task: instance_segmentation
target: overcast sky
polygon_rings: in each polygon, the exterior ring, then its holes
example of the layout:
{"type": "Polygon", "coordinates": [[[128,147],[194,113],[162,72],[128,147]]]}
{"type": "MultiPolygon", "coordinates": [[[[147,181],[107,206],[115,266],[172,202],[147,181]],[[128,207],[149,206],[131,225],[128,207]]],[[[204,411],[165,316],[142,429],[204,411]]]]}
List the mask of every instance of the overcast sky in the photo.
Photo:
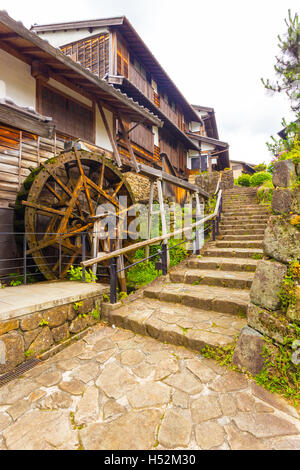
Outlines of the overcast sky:
{"type": "Polygon", "coordinates": [[[211,107],[215,109],[220,138],[230,144],[230,159],[257,163],[271,161],[265,142],[282,129],[281,122],[282,118],[293,119],[287,98],[279,95],[268,96],[259,78],[274,78],[275,55],[279,52],[277,35],[286,33],[284,20],[287,16],[289,8],[295,13],[299,4],[297,0],[252,0],[248,2],[240,0],[90,0],[81,1],[55,0],[48,2],[32,0],[0,0],[0,9],[4,9],[15,19],[23,22],[26,27],[30,27],[33,23],[41,24],[91,19],[113,16],[126,15],[129,20],[163,67],[190,103],[211,107]]]}

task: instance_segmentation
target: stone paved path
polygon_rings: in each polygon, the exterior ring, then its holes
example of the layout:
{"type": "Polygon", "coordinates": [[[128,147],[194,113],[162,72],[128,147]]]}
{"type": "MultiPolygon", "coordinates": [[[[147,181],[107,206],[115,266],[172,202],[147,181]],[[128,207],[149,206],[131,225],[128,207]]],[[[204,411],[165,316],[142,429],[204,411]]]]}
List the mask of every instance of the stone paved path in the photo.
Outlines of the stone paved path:
{"type": "Polygon", "coordinates": [[[179,346],[160,343],[154,339],[123,330],[96,325],[86,337],[28,372],[22,377],[0,388],[0,449],[87,449],[126,450],[139,449],[300,449],[300,425],[298,413],[283,400],[273,395],[247,380],[243,375],[219,366],[213,361],[202,358],[198,354],[179,346]]]}

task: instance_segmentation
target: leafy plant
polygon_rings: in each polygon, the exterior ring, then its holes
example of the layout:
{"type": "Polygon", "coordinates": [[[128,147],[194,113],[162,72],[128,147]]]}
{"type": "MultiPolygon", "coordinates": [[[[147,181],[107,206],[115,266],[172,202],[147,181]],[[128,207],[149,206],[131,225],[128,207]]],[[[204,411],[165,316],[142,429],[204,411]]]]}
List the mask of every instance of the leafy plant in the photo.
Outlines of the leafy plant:
{"type": "Polygon", "coordinates": [[[261,260],[263,257],[263,255],[259,253],[254,253],[252,257],[254,260],[261,260]]]}
{"type": "Polygon", "coordinates": [[[285,21],[287,31],[283,38],[279,35],[278,35],[280,54],[278,54],[276,58],[277,62],[274,67],[276,76],[279,78],[275,83],[271,83],[269,79],[265,81],[262,78],[262,82],[265,88],[273,93],[280,93],[284,92],[290,100],[292,110],[299,113],[300,107],[299,79],[300,61],[299,49],[300,37],[300,26],[297,12],[293,17],[290,10],[288,10],[288,17],[285,21]]]}
{"type": "Polygon", "coordinates": [[[118,300],[120,300],[124,299],[128,297],[128,294],[125,292],[119,292],[118,295],[118,300]]]}
{"type": "Polygon", "coordinates": [[[243,174],[239,176],[237,180],[238,184],[238,185],[248,187],[250,186],[250,178],[251,176],[247,174],[243,174]]]}
{"type": "Polygon", "coordinates": [[[272,179],[272,175],[263,171],[264,172],[259,172],[255,173],[251,176],[249,180],[250,186],[254,186],[253,187],[262,185],[265,181],[271,181],[272,179]]]}
{"type": "Polygon", "coordinates": [[[83,302],[81,301],[82,302],[77,302],[73,303],[73,309],[76,311],[78,311],[80,307],[84,306],[83,305],[83,302]]]}
{"type": "Polygon", "coordinates": [[[100,310],[99,312],[98,308],[96,308],[91,312],[90,313],[94,318],[95,320],[99,320],[100,316],[100,310]]]}
{"type": "Polygon", "coordinates": [[[262,164],[259,164],[255,166],[254,167],[255,171],[257,172],[261,172],[266,170],[267,169],[267,165],[264,163],[260,163],[262,164]]]}
{"type": "Polygon", "coordinates": [[[300,371],[299,367],[295,366],[291,360],[292,352],[291,348],[289,347],[292,340],[288,338],[286,344],[277,346],[277,347],[264,346],[262,356],[265,359],[264,366],[260,374],[254,377],[257,383],[272,392],[276,392],[292,400],[295,406],[299,403],[300,397],[300,391],[299,387],[300,379],[300,371]]]}
{"type": "Polygon", "coordinates": [[[274,188],[272,181],[265,181],[259,188],[257,192],[257,198],[260,204],[268,204],[270,205],[272,200],[274,188]]]}
{"type": "MultiPolygon", "coordinates": [[[[70,268],[67,272],[71,281],[83,281],[83,268],[79,266],[75,268],[72,264],[70,268]]],[[[90,283],[95,283],[97,280],[97,278],[90,269],[88,271],[86,268],[85,273],[85,282],[90,283]]]]}
{"type": "Polygon", "coordinates": [[[49,322],[44,319],[42,319],[39,325],[40,326],[45,326],[49,325],[49,322]]]}
{"type": "Polygon", "coordinates": [[[31,357],[34,353],[34,351],[32,350],[26,350],[24,354],[26,358],[27,358],[31,357]]]}
{"type": "Polygon", "coordinates": [[[279,292],[279,297],[281,304],[282,311],[286,313],[290,305],[295,305],[296,301],[296,296],[295,287],[300,278],[300,264],[298,260],[294,260],[294,261],[290,263],[288,268],[287,273],[283,281],[281,288],[279,292]]]}

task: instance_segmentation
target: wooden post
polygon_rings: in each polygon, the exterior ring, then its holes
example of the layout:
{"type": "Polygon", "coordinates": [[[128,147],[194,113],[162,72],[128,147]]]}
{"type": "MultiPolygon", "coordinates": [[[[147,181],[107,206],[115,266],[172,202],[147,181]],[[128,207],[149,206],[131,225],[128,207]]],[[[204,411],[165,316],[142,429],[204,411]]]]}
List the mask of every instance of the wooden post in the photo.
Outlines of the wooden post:
{"type": "Polygon", "coordinates": [[[117,147],[116,142],[115,142],[108,123],[103,109],[100,103],[101,102],[97,102],[98,108],[102,118],[105,128],[111,144],[115,158],[119,167],[123,166],[122,165],[122,163],[117,147]]]}
{"type": "MultiPolygon", "coordinates": [[[[162,187],[162,183],[160,179],[158,179],[157,182],[158,195],[160,207],[160,211],[162,223],[162,235],[167,235],[166,215],[164,204],[162,187]]],[[[170,258],[169,251],[167,253],[167,266],[169,270],[170,261],[170,258]]],[[[168,239],[164,240],[163,244],[168,246],[168,239]]]]}
{"type": "MultiPolygon", "coordinates": [[[[151,181],[150,184],[149,204],[148,209],[148,219],[147,236],[148,241],[151,237],[152,214],[153,210],[153,206],[154,186],[154,181],[151,181]]],[[[145,249],[145,256],[146,258],[149,257],[150,250],[150,246],[148,244],[145,249]]]]}
{"type": "Polygon", "coordinates": [[[138,174],[140,170],[133,151],[130,140],[129,141],[128,133],[125,129],[125,127],[121,117],[119,115],[118,117],[118,121],[119,119],[122,134],[126,145],[130,154],[132,162],[133,162],[136,171],[138,174]]]}
{"type": "MultiPolygon", "coordinates": [[[[204,223],[203,225],[201,224],[196,230],[196,254],[200,254],[200,250],[203,246],[204,242],[204,223]]],[[[196,206],[196,221],[197,221],[202,218],[203,215],[202,206],[200,203],[199,194],[195,192],[196,206]]]]}

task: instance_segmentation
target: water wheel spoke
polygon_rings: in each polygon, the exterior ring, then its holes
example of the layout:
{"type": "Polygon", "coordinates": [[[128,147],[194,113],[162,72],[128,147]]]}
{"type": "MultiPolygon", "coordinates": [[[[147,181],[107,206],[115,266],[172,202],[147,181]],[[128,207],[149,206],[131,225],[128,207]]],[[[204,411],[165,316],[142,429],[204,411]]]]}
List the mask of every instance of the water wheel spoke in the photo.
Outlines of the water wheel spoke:
{"type": "Polygon", "coordinates": [[[67,205],[68,207],[62,220],[59,227],[58,232],[61,233],[66,231],[66,228],[70,217],[74,207],[76,205],[79,194],[82,188],[83,183],[82,180],[82,176],[80,176],[77,183],[72,195],[72,196],[67,205]]]}
{"type": "Polygon", "coordinates": [[[44,213],[46,212],[47,214],[49,213],[62,216],[63,217],[65,216],[65,212],[54,209],[50,207],[44,206],[44,205],[31,202],[27,201],[22,201],[22,205],[36,209],[44,213]]]}
{"type": "Polygon", "coordinates": [[[117,194],[123,185],[126,179],[124,177],[117,186],[117,189],[116,187],[114,194],[113,192],[112,198],[115,198],[117,194]]]}
{"type": "Polygon", "coordinates": [[[88,185],[92,187],[97,192],[110,202],[117,207],[119,206],[118,201],[113,198],[104,190],[95,184],[93,181],[86,177],[86,181],[88,185]]]}
{"type": "Polygon", "coordinates": [[[82,178],[83,183],[86,196],[90,211],[91,215],[95,215],[94,209],[91,198],[90,194],[86,181],[86,177],[82,167],[81,161],[77,149],[75,149],[75,153],[79,170],[82,178]]]}
{"type": "MultiPolygon", "coordinates": [[[[50,171],[50,169],[45,164],[41,164],[41,165],[47,172],[56,182],[69,197],[72,198],[72,192],[61,180],[55,173],[54,171],[50,171]]],[[[76,203],[76,204],[81,214],[81,210],[79,202],[76,203]]],[[[69,185],[70,183],[70,179],[68,183],[69,185]]]]}

